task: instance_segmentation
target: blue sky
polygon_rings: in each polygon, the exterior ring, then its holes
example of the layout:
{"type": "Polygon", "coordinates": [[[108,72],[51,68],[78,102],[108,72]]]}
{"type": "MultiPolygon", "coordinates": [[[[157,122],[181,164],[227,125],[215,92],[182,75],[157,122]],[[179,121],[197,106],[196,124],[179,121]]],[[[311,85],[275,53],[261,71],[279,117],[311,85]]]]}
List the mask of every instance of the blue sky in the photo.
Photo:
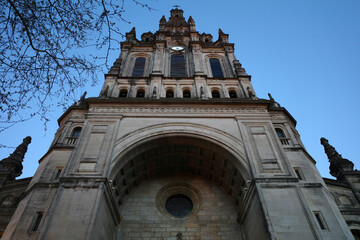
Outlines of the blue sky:
{"type": "MultiPolygon", "coordinates": [[[[134,4],[130,1],[125,1],[126,18],[131,24],[119,23],[124,33],[129,31],[135,25],[138,39],[143,32],[156,31],[162,14],[169,18],[170,11],[175,4],[180,5],[186,19],[191,15],[195,21],[196,29],[200,32],[211,33],[216,41],[219,27],[229,35],[229,41],[235,43],[235,53],[238,60],[242,63],[248,74],[252,75],[252,82],[259,98],[268,98],[267,93],[271,93],[275,100],[288,110],[298,122],[297,129],[307,150],[315,160],[322,176],[329,177],[328,162],[319,138],[323,136],[346,158],[354,162],[355,168],[359,168],[360,146],[358,138],[360,134],[360,96],[358,92],[360,88],[360,1],[356,0],[333,1],[329,0],[247,0],[229,1],[231,0],[185,1],[156,0],[146,2],[156,10],[150,12],[134,4]]],[[[22,177],[29,177],[33,175],[38,166],[38,161],[47,151],[57,128],[57,119],[64,111],[54,107],[49,114],[50,122],[46,133],[42,122],[36,119],[20,124],[0,135],[0,143],[15,146],[19,144],[25,136],[31,135],[33,139],[25,158],[22,177]]],[[[88,91],[87,97],[98,96],[104,77],[105,72],[99,72],[99,83],[93,87],[89,86],[78,90],[78,98],[83,91],[88,91]]],[[[6,158],[14,149],[0,149],[0,158],[6,158]]],[[[110,56],[110,62],[114,62],[120,51],[115,49],[110,56]]]]}

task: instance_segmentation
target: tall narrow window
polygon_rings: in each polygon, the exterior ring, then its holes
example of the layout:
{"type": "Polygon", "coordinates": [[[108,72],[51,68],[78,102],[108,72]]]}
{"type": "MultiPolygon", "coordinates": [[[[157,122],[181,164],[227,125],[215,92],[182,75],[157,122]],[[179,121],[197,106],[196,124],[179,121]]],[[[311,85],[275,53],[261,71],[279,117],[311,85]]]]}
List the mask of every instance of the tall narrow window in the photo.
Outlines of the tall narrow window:
{"type": "Polygon", "coordinates": [[[174,94],[173,90],[169,89],[171,90],[167,90],[166,93],[166,98],[174,98],[174,94]]]}
{"type": "Polygon", "coordinates": [[[232,98],[237,98],[237,94],[235,90],[230,90],[229,93],[229,97],[232,98]]]}
{"type": "Polygon", "coordinates": [[[326,225],[324,220],[320,212],[314,212],[315,217],[318,223],[320,228],[323,230],[327,229],[326,228],[326,225]]]}
{"type": "Polygon", "coordinates": [[[124,98],[127,97],[128,93],[127,89],[124,89],[120,90],[119,96],[120,98],[124,98]]]}
{"type": "Polygon", "coordinates": [[[213,78],[222,78],[224,77],[223,74],[220,63],[219,59],[213,58],[211,58],[209,59],[212,72],[213,78]]]}
{"type": "Polygon", "coordinates": [[[212,93],[212,98],[220,98],[220,92],[218,90],[214,90],[210,93],[212,93]]]}
{"type": "Polygon", "coordinates": [[[136,58],[132,74],[133,77],[139,76],[143,76],[145,66],[146,58],[142,57],[138,57],[140,58],[136,58]]]}
{"type": "Polygon", "coordinates": [[[294,170],[296,174],[296,176],[297,176],[299,180],[304,180],[304,177],[300,168],[294,168],[294,170]]]}
{"type": "Polygon", "coordinates": [[[183,93],[183,98],[191,98],[191,94],[190,90],[184,90],[183,93]]]}
{"type": "Polygon", "coordinates": [[[181,77],[186,76],[186,68],[184,55],[176,54],[172,55],[171,56],[171,68],[170,75],[173,77],[181,77]]]}
{"type": "Polygon", "coordinates": [[[40,224],[41,220],[43,216],[43,213],[41,212],[37,212],[35,216],[32,224],[29,230],[29,232],[36,232],[40,224]]]}
{"type": "Polygon", "coordinates": [[[145,91],[143,89],[139,89],[137,92],[136,97],[139,98],[144,98],[145,96],[145,91]]]}
{"type": "Polygon", "coordinates": [[[60,176],[62,169],[62,167],[57,167],[54,175],[54,180],[58,180],[60,176]]]}

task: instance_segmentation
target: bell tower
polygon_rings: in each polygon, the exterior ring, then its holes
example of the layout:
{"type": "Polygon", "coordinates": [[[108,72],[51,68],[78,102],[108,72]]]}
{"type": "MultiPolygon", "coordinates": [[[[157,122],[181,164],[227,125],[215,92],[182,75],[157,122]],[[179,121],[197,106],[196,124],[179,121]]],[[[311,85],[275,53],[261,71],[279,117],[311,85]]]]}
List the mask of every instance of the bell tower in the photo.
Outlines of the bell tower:
{"type": "Polygon", "coordinates": [[[169,19],[164,16],[160,19],[158,32],[145,32],[138,37],[135,28],[126,34],[126,39],[121,44],[121,53],[107,74],[98,97],[81,98],[79,102],[68,109],[58,120],[59,128],[50,149],[39,162],[39,166],[3,235],[3,239],[172,239],[229,239],[248,240],[271,239],[353,239],[352,234],[326,184],[316,168],[314,159],[306,152],[296,128],[296,119],[269,94],[269,100],[258,98],[251,82],[251,78],[234,55],[234,44],[229,41],[229,35],[218,29],[218,36],[198,32],[193,17],[185,19],[183,10],[176,8],[171,10],[169,19]]]}
{"type": "Polygon", "coordinates": [[[234,44],[228,41],[229,36],[219,29],[217,40],[213,42],[213,35],[205,33],[201,34],[195,30],[195,22],[191,16],[186,22],[181,9],[171,9],[171,16],[167,21],[164,15],[159,22],[159,30],[155,33],[148,32],[141,35],[141,39],[137,40],[135,28],[126,34],[126,41],[121,43],[121,53],[107,75],[101,93],[101,97],[110,98],[116,98],[121,97],[134,98],[142,96],[146,98],[157,99],[172,98],[188,100],[183,98],[200,99],[204,100],[216,98],[227,99],[231,98],[238,99],[257,99],[251,83],[251,78],[234,55],[234,44]]]}

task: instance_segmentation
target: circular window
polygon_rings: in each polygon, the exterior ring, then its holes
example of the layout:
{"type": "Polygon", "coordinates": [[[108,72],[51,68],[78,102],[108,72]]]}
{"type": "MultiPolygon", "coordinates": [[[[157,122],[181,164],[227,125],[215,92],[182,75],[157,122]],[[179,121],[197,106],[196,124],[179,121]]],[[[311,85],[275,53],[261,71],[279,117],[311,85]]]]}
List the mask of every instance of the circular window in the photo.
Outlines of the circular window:
{"type": "Polygon", "coordinates": [[[184,217],[189,214],[192,210],[193,208],[193,204],[191,199],[187,196],[183,194],[178,194],[170,196],[166,201],[165,206],[165,207],[168,212],[172,215],[176,217],[184,217]]]}
{"type": "Polygon", "coordinates": [[[187,219],[192,217],[196,215],[199,209],[200,198],[199,197],[199,191],[195,188],[186,183],[182,182],[176,182],[165,185],[161,188],[156,197],[156,205],[159,210],[163,215],[172,219],[179,220],[187,219]]]}

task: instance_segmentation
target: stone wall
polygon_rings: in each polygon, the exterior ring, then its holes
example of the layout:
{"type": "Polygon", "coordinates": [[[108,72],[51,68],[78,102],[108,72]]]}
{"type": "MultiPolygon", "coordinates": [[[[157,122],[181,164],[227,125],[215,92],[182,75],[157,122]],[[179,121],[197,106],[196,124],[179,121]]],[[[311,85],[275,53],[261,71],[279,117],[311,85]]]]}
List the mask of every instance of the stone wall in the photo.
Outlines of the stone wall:
{"type": "Polygon", "coordinates": [[[169,178],[160,178],[145,182],[133,191],[125,202],[121,211],[122,219],[118,229],[117,240],[134,239],[175,240],[178,233],[180,232],[185,240],[216,239],[239,240],[243,239],[241,234],[240,225],[236,222],[237,216],[232,200],[217,187],[202,179],[189,177],[173,177],[169,178]],[[195,191],[198,196],[198,201],[194,201],[194,210],[184,218],[176,218],[165,212],[159,200],[159,192],[168,186],[175,185],[181,186],[184,184],[195,191]]]}

